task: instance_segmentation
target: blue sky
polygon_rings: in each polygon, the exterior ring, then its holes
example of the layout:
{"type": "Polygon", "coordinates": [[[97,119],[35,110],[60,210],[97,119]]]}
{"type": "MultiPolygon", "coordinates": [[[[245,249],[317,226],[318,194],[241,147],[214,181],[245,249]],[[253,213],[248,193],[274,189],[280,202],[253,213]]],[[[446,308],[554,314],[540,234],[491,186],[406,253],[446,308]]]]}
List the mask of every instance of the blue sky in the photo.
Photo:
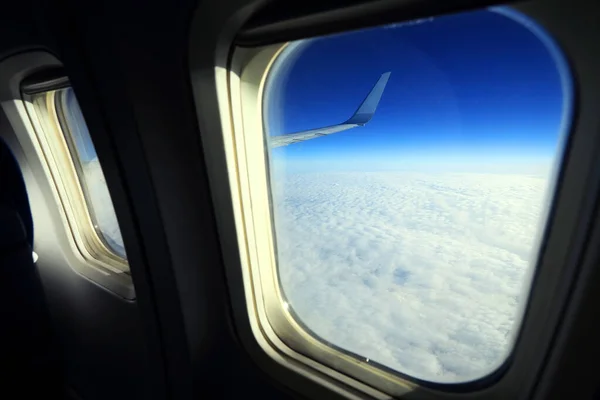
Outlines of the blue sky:
{"type": "Polygon", "coordinates": [[[71,127],[71,135],[73,136],[81,161],[85,162],[89,162],[97,157],[96,152],[91,139],[88,128],[83,117],[83,115],[73,90],[69,88],[66,94],[66,114],[69,124],[71,127]]]}
{"type": "Polygon", "coordinates": [[[424,20],[411,24],[401,24],[322,38],[306,42],[275,70],[267,89],[267,117],[269,134],[276,135],[336,124],[348,119],[382,73],[388,71],[392,73],[376,114],[369,124],[363,127],[273,150],[274,159],[293,165],[321,169],[397,169],[411,163],[440,164],[525,164],[550,163],[559,147],[565,100],[571,98],[569,80],[556,63],[556,48],[549,47],[524,25],[497,12],[483,10],[424,20]]]}

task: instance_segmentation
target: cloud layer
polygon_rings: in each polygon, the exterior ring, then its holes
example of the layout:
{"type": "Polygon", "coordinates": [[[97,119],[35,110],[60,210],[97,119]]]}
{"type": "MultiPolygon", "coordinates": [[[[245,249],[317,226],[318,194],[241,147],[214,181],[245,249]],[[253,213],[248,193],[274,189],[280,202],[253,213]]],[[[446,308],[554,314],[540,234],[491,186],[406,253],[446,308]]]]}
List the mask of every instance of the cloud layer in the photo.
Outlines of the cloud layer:
{"type": "Polygon", "coordinates": [[[287,174],[274,179],[273,186],[280,277],[286,297],[301,321],[319,337],[340,347],[412,376],[436,382],[462,382],[479,378],[491,372],[503,362],[509,351],[520,320],[520,312],[529,287],[530,266],[536,255],[539,227],[545,217],[544,197],[549,180],[538,176],[464,173],[371,172],[287,174]]]}
{"type": "MultiPolygon", "coordinates": [[[[545,218],[545,196],[548,177],[511,174],[444,173],[431,172],[349,172],[280,174],[273,182],[273,191],[280,277],[287,300],[302,323],[325,341],[414,377],[437,382],[463,382],[479,378],[491,372],[503,362],[509,351],[520,322],[520,312],[527,295],[531,266],[536,257],[539,229],[545,218]]],[[[95,160],[83,167],[97,223],[108,244],[118,253],[125,255],[120,231],[99,163],[95,160]]]]}
{"type": "Polygon", "coordinates": [[[91,203],[93,218],[109,247],[118,254],[126,258],[122,237],[112,202],[101,167],[97,158],[83,165],[84,179],[87,185],[88,192],[91,203]]]}

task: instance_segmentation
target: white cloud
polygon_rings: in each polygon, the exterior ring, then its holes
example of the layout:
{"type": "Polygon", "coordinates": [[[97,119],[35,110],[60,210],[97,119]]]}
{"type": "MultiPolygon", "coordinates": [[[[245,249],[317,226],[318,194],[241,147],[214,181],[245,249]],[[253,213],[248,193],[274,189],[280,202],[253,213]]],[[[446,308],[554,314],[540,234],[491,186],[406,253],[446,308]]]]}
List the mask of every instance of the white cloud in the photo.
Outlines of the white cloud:
{"type": "MultiPolygon", "coordinates": [[[[529,281],[530,262],[536,255],[539,223],[544,217],[547,176],[539,175],[455,173],[402,171],[398,172],[281,173],[273,183],[280,274],[284,291],[291,306],[305,325],[322,338],[338,346],[415,377],[438,382],[462,382],[482,377],[501,364],[510,348],[529,281]]],[[[98,225],[110,244],[121,250],[123,243],[109,193],[98,160],[85,165],[84,172],[98,225]]]]}
{"type": "Polygon", "coordinates": [[[297,173],[280,176],[273,182],[279,265],[283,289],[291,306],[305,325],[324,339],[338,346],[418,378],[439,382],[462,382],[479,378],[491,372],[502,363],[512,344],[512,335],[518,326],[519,313],[529,285],[530,261],[536,257],[538,227],[545,214],[544,196],[549,179],[538,176],[466,173],[423,173],[411,172],[339,173],[297,173]]]}
{"type": "Polygon", "coordinates": [[[111,199],[101,167],[97,158],[85,164],[83,168],[84,176],[88,191],[94,216],[97,224],[108,245],[116,252],[121,255],[125,256],[123,241],[111,199]]]}

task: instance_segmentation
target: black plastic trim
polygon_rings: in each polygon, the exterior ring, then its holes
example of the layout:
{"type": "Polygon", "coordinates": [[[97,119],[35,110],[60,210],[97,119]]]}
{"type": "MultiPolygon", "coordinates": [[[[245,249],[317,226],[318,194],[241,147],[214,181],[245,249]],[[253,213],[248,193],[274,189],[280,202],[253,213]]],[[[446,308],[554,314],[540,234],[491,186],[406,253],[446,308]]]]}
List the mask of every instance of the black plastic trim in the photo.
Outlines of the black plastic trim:
{"type": "Polygon", "coordinates": [[[30,95],[66,88],[70,86],[70,82],[62,67],[56,67],[48,69],[44,69],[33,74],[24,79],[21,84],[21,90],[23,94],[30,95]]]}

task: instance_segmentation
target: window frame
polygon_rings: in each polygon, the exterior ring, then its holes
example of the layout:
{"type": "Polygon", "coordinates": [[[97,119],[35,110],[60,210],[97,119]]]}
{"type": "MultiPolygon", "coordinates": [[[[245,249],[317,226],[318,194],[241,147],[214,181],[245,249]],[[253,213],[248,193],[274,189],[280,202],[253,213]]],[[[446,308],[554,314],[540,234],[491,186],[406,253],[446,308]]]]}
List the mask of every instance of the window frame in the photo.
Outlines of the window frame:
{"type": "MultiPolygon", "coordinates": [[[[392,388],[366,380],[359,381],[304,355],[285,344],[274,331],[265,315],[268,307],[279,307],[274,304],[264,304],[264,290],[257,283],[263,278],[255,270],[258,256],[255,221],[266,226],[264,205],[259,213],[255,212],[265,195],[248,196],[248,187],[265,189],[266,185],[248,176],[248,170],[265,169],[266,165],[247,168],[248,158],[264,164],[264,149],[246,141],[262,135],[262,113],[256,112],[263,102],[259,93],[263,89],[267,59],[261,62],[262,67],[250,66],[261,54],[257,44],[255,49],[231,46],[229,53],[222,48],[213,49],[216,59],[205,62],[191,56],[192,83],[195,92],[200,91],[213,90],[217,106],[196,103],[215,208],[228,280],[232,286],[231,299],[234,305],[234,317],[243,342],[258,363],[273,376],[286,375],[286,382],[294,382],[293,376],[299,374],[316,383],[302,392],[318,390],[319,385],[343,397],[351,397],[358,391],[360,397],[385,397],[386,393],[409,397],[446,398],[459,391],[473,398],[496,396],[500,398],[526,398],[534,389],[538,374],[543,370],[545,358],[553,343],[555,330],[560,326],[560,317],[571,295],[571,288],[580,267],[579,261],[590,250],[586,246],[590,217],[594,211],[597,188],[588,186],[587,179],[594,176],[599,138],[590,122],[598,118],[592,111],[577,109],[583,88],[574,87],[574,108],[568,136],[564,138],[564,155],[557,176],[544,236],[541,240],[539,259],[518,337],[509,360],[494,378],[456,385],[438,384],[425,387],[418,382],[392,382],[392,388]],[[274,372],[273,360],[277,365],[286,367],[289,373],[274,372]],[[213,122],[216,106],[219,117],[213,122]],[[212,76],[208,71],[212,64],[212,76]]],[[[561,3],[543,4],[531,1],[511,7],[543,26],[556,42],[569,44],[562,47],[569,62],[573,60],[567,50],[580,46],[568,32],[569,20],[557,19],[551,11],[559,7],[561,3]]],[[[570,64],[574,81],[585,67],[590,81],[589,67],[585,65],[586,52],[578,51],[578,62],[570,64]]],[[[203,54],[193,46],[203,43],[199,29],[194,28],[191,54],[203,54]]],[[[308,22],[303,34],[294,33],[298,38],[311,36],[314,31],[308,22]]],[[[237,10],[225,10],[221,18],[231,24],[230,15],[236,15],[237,10]]],[[[197,12],[195,27],[201,23],[201,7],[197,12]]],[[[215,30],[214,36],[224,35],[226,30],[215,30]]],[[[270,53],[275,54],[278,45],[271,45],[270,53]]],[[[374,25],[372,16],[364,27],[374,25]]],[[[258,266],[259,270],[269,273],[269,269],[258,266]]],[[[335,28],[343,32],[343,23],[335,28]]],[[[263,259],[274,258],[273,252],[269,257],[262,255],[263,259]]]]}
{"type": "MultiPolygon", "coordinates": [[[[371,385],[399,397],[418,386],[424,388],[454,392],[468,392],[475,388],[484,389],[500,379],[512,360],[528,306],[531,293],[542,256],[543,242],[550,228],[550,219],[557,189],[559,176],[567,150],[567,146],[575,116],[574,111],[575,86],[573,76],[561,76],[563,88],[572,93],[565,93],[563,110],[555,162],[544,197],[545,207],[539,218],[545,222],[533,241],[533,248],[536,252],[535,266],[528,268],[522,283],[529,290],[525,293],[526,302],[519,305],[515,313],[515,327],[511,332],[512,342],[504,361],[489,373],[475,380],[456,383],[440,383],[416,378],[346,350],[311,333],[311,329],[289,310],[280,283],[277,270],[276,233],[271,201],[271,183],[267,139],[264,130],[264,92],[270,78],[271,71],[279,57],[292,42],[269,45],[252,50],[244,49],[240,55],[242,68],[235,70],[239,77],[241,101],[238,106],[241,117],[233,119],[237,157],[236,166],[241,176],[248,176],[248,184],[241,183],[240,198],[248,204],[243,209],[253,209],[247,215],[258,216],[258,222],[245,223],[254,233],[249,234],[250,252],[256,252],[250,262],[254,282],[260,282],[260,289],[256,289],[258,307],[264,307],[266,315],[261,324],[270,324],[274,332],[286,345],[312,359],[318,360],[351,376],[358,377],[371,385]],[[266,216],[270,221],[269,232],[261,220],[266,216]],[[266,186],[267,195],[266,201],[263,195],[266,186]],[[236,121],[244,122],[236,127],[236,121]],[[261,119],[260,123],[256,120],[258,115],[261,119]],[[243,133],[236,135],[236,129],[243,133]]],[[[525,26],[546,48],[557,63],[557,68],[567,75],[573,73],[565,62],[566,57],[556,43],[535,25],[531,26],[525,13],[514,14],[509,7],[488,7],[488,9],[525,26]]],[[[232,65],[235,65],[238,54],[234,52],[232,65]]],[[[237,108],[232,107],[234,114],[237,108]]]]}
{"type": "MultiPolygon", "coordinates": [[[[80,192],[83,195],[87,217],[90,221],[95,234],[89,235],[89,239],[86,242],[93,253],[101,255],[95,259],[105,259],[114,264],[120,272],[124,272],[129,273],[129,270],[127,258],[122,256],[110,246],[105,235],[102,231],[98,219],[84,174],[83,167],[75,141],[69,129],[69,123],[64,111],[67,107],[67,90],[74,90],[69,86],[56,91],[54,97],[54,101],[57,119],[70,155],[70,158],[77,175],[80,192]]],[[[114,206],[111,198],[111,206],[114,212],[114,206]]]]}
{"type": "Polygon", "coordinates": [[[63,101],[62,95],[66,89],[62,88],[29,95],[22,93],[22,98],[45,163],[48,165],[49,177],[56,189],[66,216],[66,222],[70,230],[72,239],[79,254],[91,268],[95,268],[106,274],[129,274],[129,267],[127,261],[109,248],[95,226],[95,217],[91,211],[82,181],[85,177],[81,176],[81,171],[77,168],[78,162],[78,154],[72,154],[74,150],[68,142],[73,140],[64,119],[67,117],[59,115],[59,101],[63,101]]]}

